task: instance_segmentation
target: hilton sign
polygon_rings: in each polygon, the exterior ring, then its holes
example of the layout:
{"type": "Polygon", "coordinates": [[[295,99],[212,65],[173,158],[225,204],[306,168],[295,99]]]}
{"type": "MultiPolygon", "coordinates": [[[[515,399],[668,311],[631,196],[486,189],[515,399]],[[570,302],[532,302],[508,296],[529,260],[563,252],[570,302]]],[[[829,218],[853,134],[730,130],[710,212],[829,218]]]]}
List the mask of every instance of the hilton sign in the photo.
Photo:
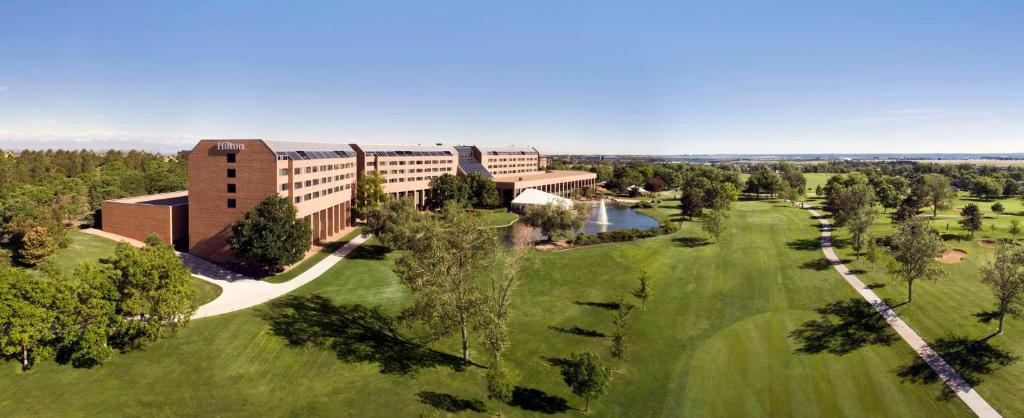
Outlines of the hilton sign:
{"type": "Polygon", "coordinates": [[[217,142],[217,150],[244,150],[244,144],[239,144],[228,142],[217,142]]]}

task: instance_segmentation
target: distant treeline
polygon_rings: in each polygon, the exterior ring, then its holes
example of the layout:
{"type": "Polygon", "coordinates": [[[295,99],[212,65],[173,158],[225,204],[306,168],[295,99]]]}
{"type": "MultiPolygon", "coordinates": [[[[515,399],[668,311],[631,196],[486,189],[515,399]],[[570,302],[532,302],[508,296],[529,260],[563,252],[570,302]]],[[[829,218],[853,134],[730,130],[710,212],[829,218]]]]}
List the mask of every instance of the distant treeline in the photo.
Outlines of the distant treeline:
{"type": "Polygon", "coordinates": [[[13,256],[14,260],[29,266],[37,266],[58,248],[65,247],[69,244],[66,227],[83,221],[89,222],[104,200],[131,196],[182,190],[186,188],[187,181],[185,153],[170,156],[140,151],[109,151],[102,153],[87,150],[75,151],[57,150],[35,151],[28,150],[19,152],[0,151],[0,251],[13,254],[0,254],[0,262],[13,256]]]}

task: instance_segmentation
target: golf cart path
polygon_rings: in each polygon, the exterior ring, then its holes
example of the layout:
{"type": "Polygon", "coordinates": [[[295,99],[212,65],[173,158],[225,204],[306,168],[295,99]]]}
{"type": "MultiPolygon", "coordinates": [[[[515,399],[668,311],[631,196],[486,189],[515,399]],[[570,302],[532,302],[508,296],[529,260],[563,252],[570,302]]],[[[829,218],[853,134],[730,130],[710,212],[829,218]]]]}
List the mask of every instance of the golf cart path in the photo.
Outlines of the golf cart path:
{"type": "Polygon", "coordinates": [[[364,243],[370,236],[359,235],[299,275],[284,283],[270,283],[229,272],[214,264],[192,255],[183,253],[179,254],[184,263],[192,272],[193,276],[221,287],[223,291],[216,299],[198,308],[192,319],[204,318],[228,313],[252,307],[284,295],[316,279],[364,243]]]}
{"type": "MultiPolygon", "coordinates": [[[[966,381],[878,296],[844,265],[833,249],[831,242],[832,228],[829,222],[814,209],[806,208],[822,224],[821,242],[822,250],[826,258],[840,274],[867,302],[871,304],[890,325],[933,370],[952,391],[979,417],[1002,417],[999,413],[981,397],[973,387],[966,381]]],[[[801,202],[800,207],[806,207],[801,202]]]]}

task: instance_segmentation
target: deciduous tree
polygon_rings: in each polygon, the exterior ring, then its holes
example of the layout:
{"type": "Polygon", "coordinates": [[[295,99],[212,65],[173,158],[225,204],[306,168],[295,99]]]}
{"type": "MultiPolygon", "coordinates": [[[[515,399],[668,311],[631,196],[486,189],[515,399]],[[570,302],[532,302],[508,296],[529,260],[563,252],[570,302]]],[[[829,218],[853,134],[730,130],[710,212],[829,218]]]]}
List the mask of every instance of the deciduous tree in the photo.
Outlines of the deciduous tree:
{"type": "Polygon", "coordinates": [[[311,230],[307,222],[297,218],[297,209],[287,198],[274,194],[269,196],[247,212],[244,216],[232,225],[232,236],[228,238],[228,242],[237,258],[257,263],[271,272],[281,271],[281,267],[300,262],[311,247],[311,230]]]}
{"type": "Polygon", "coordinates": [[[597,354],[590,352],[572,353],[570,360],[566,360],[561,369],[561,373],[564,381],[576,395],[586,400],[586,413],[590,414],[590,402],[603,396],[611,384],[611,371],[606,367],[597,354]]]}
{"type": "Polygon", "coordinates": [[[896,279],[906,282],[908,286],[908,303],[912,302],[912,287],[914,282],[920,279],[932,280],[939,279],[944,273],[935,259],[945,252],[945,246],[940,237],[932,231],[929,223],[925,220],[914,216],[898,224],[892,237],[890,247],[893,260],[888,267],[889,273],[896,279]]]}
{"type": "Polygon", "coordinates": [[[703,230],[715,238],[716,241],[720,241],[720,236],[724,231],[728,217],[728,213],[722,210],[712,209],[714,210],[706,211],[702,216],[702,220],[701,225],[703,230]]]}
{"type": "Polygon", "coordinates": [[[429,206],[433,208],[440,208],[450,201],[463,205],[470,203],[470,191],[469,187],[464,181],[453,175],[446,173],[431,180],[429,184],[431,192],[428,201],[429,206]]]}
{"type": "Polygon", "coordinates": [[[997,249],[995,259],[983,268],[983,274],[982,281],[989,286],[996,300],[996,312],[998,316],[998,326],[997,333],[1002,333],[1004,326],[1004,319],[1007,314],[1019,318],[1024,314],[1024,248],[1008,245],[1004,245],[997,249]]]}
{"type": "Polygon", "coordinates": [[[478,217],[471,216],[455,201],[446,203],[439,216],[424,216],[415,224],[417,238],[411,242],[406,253],[397,260],[393,269],[402,282],[413,294],[413,303],[402,311],[400,319],[405,322],[417,322],[423,324],[434,339],[449,335],[456,331],[461,333],[463,360],[468,363],[470,359],[469,344],[471,331],[479,324],[486,312],[486,300],[477,283],[479,276],[485,272],[499,244],[494,229],[486,227],[478,217]]]}
{"type": "Polygon", "coordinates": [[[646,271],[641,271],[640,275],[638,278],[639,283],[637,288],[633,291],[632,295],[637,298],[641,300],[641,309],[645,309],[646,300],[652,296],[652,292],[649,285],[650,280],[649,276],[646,271]]]}
{"type": "Polygon", "coordinates": [[[859,260],[861,252],[865,244],[865,237],[868,230],[878,216],[878,211],[872,207],[866,207],[859,210],[850,215],[846,224],[851,233],[853,241],[853,247],[859,260]]]}
{"type": "Polygon", "coordinates": [[[354,206],[355,215],[363,220],[369,215],[371,210],[377,208],[386,200],[387,196],[383,189],[384,178],[375,170],[367,170],[358,179],[355,187],[354,206]]]}

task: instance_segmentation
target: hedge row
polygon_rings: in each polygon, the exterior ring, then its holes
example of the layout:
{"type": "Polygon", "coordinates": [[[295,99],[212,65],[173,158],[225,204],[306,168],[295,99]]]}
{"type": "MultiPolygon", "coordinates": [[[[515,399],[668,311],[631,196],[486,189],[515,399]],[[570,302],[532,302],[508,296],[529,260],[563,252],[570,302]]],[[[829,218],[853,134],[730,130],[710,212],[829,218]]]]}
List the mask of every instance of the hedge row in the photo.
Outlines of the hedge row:
{"type": "Polygon", "coordinates": [[[678,225],[670,222],[663,223],[658,227],[643,230],[636,228],[627,228],[614,231],[605,232],[601,232],[594,234],[581,233],[577,235],[573,243],[578,246],[605,243],[631,241],[675,233],[678,229],[678,225]]]}

